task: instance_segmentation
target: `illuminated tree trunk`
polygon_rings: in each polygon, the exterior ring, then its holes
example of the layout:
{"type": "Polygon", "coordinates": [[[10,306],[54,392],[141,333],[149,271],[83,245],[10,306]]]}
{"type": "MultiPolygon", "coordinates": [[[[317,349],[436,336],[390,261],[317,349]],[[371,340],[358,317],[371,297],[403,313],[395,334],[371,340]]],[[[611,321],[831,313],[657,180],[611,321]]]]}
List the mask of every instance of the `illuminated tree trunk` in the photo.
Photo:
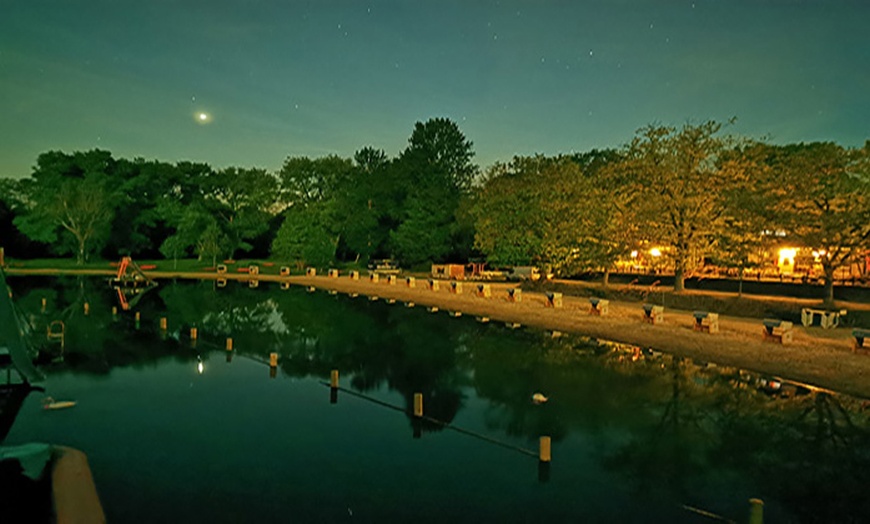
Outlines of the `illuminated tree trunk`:
{"type": "Polygon", "coordinates": [[[834,266],[828,259],[824,259],[822,264],[824,273],[824,303],[827,305],[833,305],[834,301],[834,266]]]}

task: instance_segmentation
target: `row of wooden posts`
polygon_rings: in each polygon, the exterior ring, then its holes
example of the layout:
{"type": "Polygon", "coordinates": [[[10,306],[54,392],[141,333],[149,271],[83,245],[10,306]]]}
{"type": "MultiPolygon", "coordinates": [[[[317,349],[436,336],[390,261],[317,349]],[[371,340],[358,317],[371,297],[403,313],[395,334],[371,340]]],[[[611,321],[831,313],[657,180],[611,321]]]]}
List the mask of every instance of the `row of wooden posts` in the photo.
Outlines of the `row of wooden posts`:
{"type": "MultiPolygon", "coordinates": [[[[539,437],[539,448],[538,457],[541,462],[548,463],[551,461],[551,439],[548,435],[539,437]]],[[[424,415],[423,404],[423,393],[415,393],[413,399],[413,414],[415,418],[422,419],[424,415]]],[[[339,387],[339,370],[332,370],[330,376],[330,388],[336,391],[339,387]]],[[[275,352],[271,352],[269,358],[269,366],[273,370],[278,367],[279,354],[275,352]]],[[[199,332],[197,327],[191,327],[189,331],[189,338],[193,344],[199,339],[199,332]]],[[[159,322],[159,327],[162,332],[166,332],[168,328],[168,321],[167,317],[160,317],[159,322]]],[[[232,337],[227,337],[225,347],[226,351],[233,351],[234,347],[234,343],[232,337]]],[[[134,315],[135,322],[138,328],[141,321],[141,313],[137,311],[134,315]]],[[[118,315],[117,307],[113,306],[112,311],[113,316],[118,315]]],[[[89,306],[85,302],[85,309],[86,315],[89,310],[89,306]]]]}
{"type": "MultiPolygon", "coordinates": [[[[549,463],[551,460],[551,438],[548,436],[541,436],[539,440],[539,461],[549,463]]],[[[413,414],[415,418],[420,419],[424,416],[423,405],[423,393],[415,393],[413,400],[413,414]]],[[[339,370],[332,370],[330,376],[330,386],[334,391],[339,388],[339,370]]],[[[279,354],[275,352],[271,352],[269,358],[269,366],[274,369],[278,367],[279,354]]],[[[189,339],[194,343],[199,339],[198,327],[191,327],[189,331],[189,339]]],[[[165,332],[168,328],[168,321],[166,317],[160,317],[159,322],[160,331],[165,332]]],[[[225,347],[226,351],[233,351],[234,347],[233,338],[227,337],[225,347]]],[[[141,314],[137,311],[134,316],[137,328],[141,320],[141,314]]],[[[113,306],[112,310],[113,316],[117,315],[117,307],[113,306]]],[[[86,313],[90,310],[86,302],[85,309],[86,313]]]]}

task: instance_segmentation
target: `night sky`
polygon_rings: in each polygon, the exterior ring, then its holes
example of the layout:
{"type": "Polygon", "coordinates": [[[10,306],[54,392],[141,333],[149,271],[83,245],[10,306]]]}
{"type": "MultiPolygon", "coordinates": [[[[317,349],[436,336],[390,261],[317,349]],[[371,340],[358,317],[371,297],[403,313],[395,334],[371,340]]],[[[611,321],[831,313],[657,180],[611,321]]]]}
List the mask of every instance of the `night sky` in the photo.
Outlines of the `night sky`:
{"type": "Polygon", "coordinates": [[[117,157],[205,161],[217,168],[229,166],[278,168],[288,155],[350,155],[368,144],[395,156],[404,147],[416,121],[442,116],[455,120],[474,145],[477,162],[483,166],[521,154],[553,154],[621,145],[644,125],[739,119],[729,131],[778,143],[823,140],[860,146],[870,135],[870,0],[523,1],[292,1],[0,0],[0,176],[27,177],[39,152],[108,149],[117,157]]]}

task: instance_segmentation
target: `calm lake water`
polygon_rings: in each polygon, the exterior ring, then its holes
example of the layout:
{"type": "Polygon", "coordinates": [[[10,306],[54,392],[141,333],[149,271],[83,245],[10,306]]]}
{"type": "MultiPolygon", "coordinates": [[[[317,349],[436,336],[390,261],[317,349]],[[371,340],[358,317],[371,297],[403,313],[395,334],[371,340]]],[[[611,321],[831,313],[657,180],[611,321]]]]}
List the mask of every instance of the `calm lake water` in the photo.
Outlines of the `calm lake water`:
{"type": "Polygon", "coordinates": [[[40,392],[29,395],[4,443],[47,442],[75,447],[87,453],[109,522],[135,522],[714,522],[689,508],[696,508],[745,523],[751,497],[764,499],[766,522],[866,522],[870,517],[870,410],[862,400],[787,386],[776,391],[759,385],[764,376],[672,358],[665,354],[634,354],[632,348],[575,337],[553,338],[544,332],[506,327],[395,304],[261,283],[255,290],[234,281],[219,289],[213,283],[165,282],[143,295],[132,310],[111,315],[118,297],[102,279],[18,278],[9,279],[17,305],[41,334],[51,320],[63,320],[67,329],[63,362],[44,363],[46,395],[79,403],[63,411],[42,411],[40,392]],[[536,456],[541,435],[552,437],[552,464],[543,468],[536,456]],[[425,414],[443,423],[416,420],[412,413],[415,392],[423,393],[425,414]],[[341,370],[341,388],[333,398],[328,383],[331,369],[341,370]],[[274,374],[267,362],[272,351],[281,356],[274,374]],[[530,399],[538,391],[550,399],[539,406],[530,399]],[[199,339],[192,348],[189,327],[198,327],[199,339]],[[165,336],[158,326],[160,316],[169,319],[165,336]],[[235,351],[225,351],[225,337],[233,337],[235,351]]]}

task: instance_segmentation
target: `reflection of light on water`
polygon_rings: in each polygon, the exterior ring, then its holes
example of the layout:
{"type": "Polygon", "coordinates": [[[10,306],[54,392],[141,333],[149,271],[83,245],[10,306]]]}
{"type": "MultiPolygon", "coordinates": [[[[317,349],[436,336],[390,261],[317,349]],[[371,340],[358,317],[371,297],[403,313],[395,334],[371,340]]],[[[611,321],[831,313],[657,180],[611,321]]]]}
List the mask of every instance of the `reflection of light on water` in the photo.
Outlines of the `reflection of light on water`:
{"type": "Polygon", "coordinates": [[[203,374],[204,370],[204,365],[201,359],[198,355],[197,360],[197,370],[199,374],[203,374]]]}

